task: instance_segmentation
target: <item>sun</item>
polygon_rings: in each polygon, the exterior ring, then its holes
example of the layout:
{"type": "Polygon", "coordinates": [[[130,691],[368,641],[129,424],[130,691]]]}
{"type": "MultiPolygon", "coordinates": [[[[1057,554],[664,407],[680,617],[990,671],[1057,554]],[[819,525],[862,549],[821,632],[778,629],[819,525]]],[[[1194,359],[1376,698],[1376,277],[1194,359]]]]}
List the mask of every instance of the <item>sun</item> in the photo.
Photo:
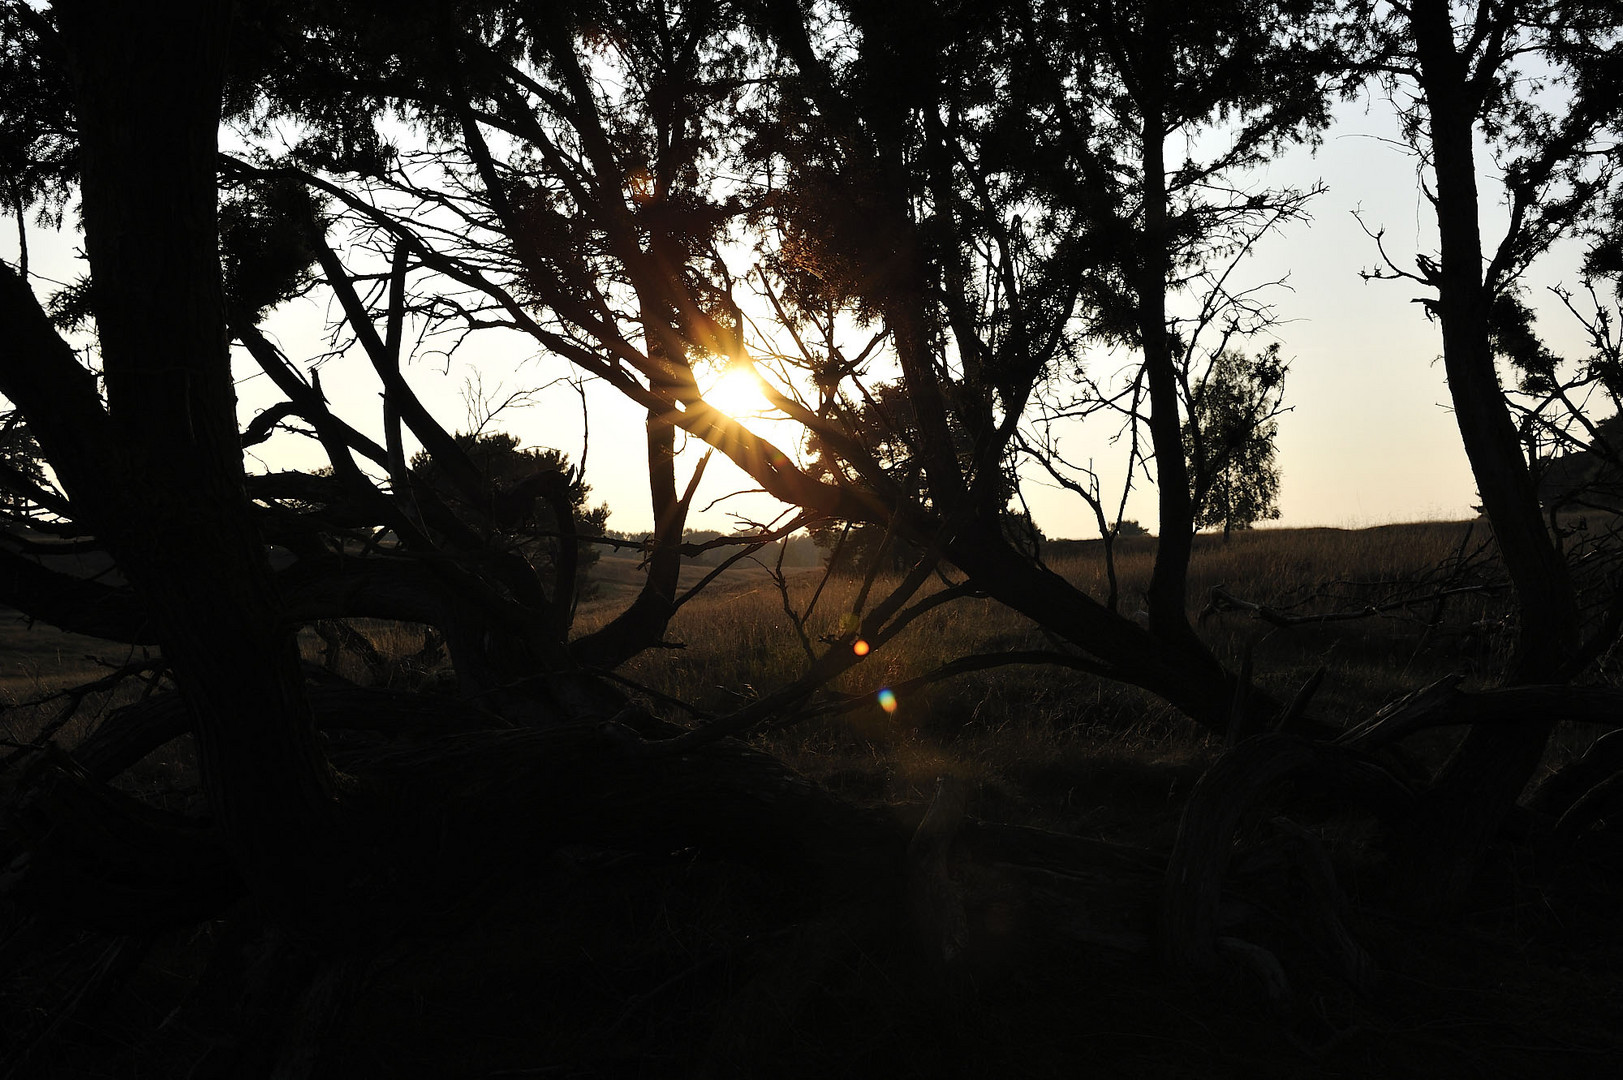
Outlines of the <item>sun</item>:
{"type": "Polygon", "coordinates": [[[714,384],[703,393],[704,400],[714,408],[734,418],[757,416],[769,412],[773,408],[764,395],[764,382],[749,362],[735,363],[728,365],[714,384]]]}

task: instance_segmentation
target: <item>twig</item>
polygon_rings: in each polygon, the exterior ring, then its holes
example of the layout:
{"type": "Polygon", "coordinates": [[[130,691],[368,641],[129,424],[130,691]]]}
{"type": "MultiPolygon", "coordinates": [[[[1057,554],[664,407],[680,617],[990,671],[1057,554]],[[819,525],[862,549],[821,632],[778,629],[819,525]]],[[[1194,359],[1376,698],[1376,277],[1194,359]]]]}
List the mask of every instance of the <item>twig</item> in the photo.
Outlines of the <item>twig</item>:
{"type": "Polygon", "coordinates": [[[27,743],[6,743],[15,749],[0,760],[0,774],[5,771],[21,758],[46,748],[54,736],[74,718],[86,697],[94,693],[110,692],[128,678],[150,674],[149,686],[156,683],[167,669],[161,659],[142,659],[144,660],[119,666],[103,678],[59,691],[19,705],[13,708],[39,708],[56,701],[66,699],[66,703],[59,713],[50,721],[27,743]]]}

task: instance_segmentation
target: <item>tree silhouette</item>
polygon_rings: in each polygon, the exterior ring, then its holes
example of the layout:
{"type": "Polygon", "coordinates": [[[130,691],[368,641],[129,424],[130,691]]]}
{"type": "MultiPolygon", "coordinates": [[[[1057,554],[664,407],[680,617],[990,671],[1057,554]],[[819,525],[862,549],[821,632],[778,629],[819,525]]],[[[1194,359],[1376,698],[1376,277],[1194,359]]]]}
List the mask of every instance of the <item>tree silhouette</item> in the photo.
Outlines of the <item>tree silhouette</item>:
{"type": "MultiPolygon", "coordinates": [[[[1596,642],[1579,640],[1583,625],[1570,576],[1540,512],[1531,466],[1496,367],[1496,331],[1501,349],[1526,331],[1526,319],[1513,317],[1517,282],[1532,262],[1581,224],[1611,183],[1613,169],[1596,149],[1614,135],[1621,116],[1618,95],[1619,27],[1611,5],[1454,3],[1422,0],[1406,5],[1349,4],[1349,26],[1360,27],[1370,67],[1399,104],[1405,135],[1427,164],[1426,190],[1438,229],[1438,254],[1416,256],[1414,271],[1399,266],[1381,245],[1383,263],[1367,275],[1411,280],[1432,292],[1426,311],[1440,322],[1445,372],[1463,444],[1515,591],[1518,610],[1516,650],[1506,677],[1509,683],[1542,683],[1572,678],[1576,658],[1592,655],[1596,642]],[[1497,242],[1485,242],[1481,224],[1476,149],[1478,137],[1490,139],[1502,162],[1508,221],[1497,242]],[[1550,85],[1568,91],[1553,98],[1540,92],[1550,85]]],[[[1415,868],[1427,878],[1421,888],[1440,904],[1458,903],[1479,853],[1536,770],[1551,729],[1543,723],[1510,729],[1474,727],[1438,780],[1429,799],[1430,824],[1415,831],[1415,868]],[[1457,854],[1448,859],[1434,857],[1443,844],[1457,854]]],[[[1537,369],[1543,362],[1524,346],[1510,351],[1537,369]]]]}
{"type": "Polygon", "coordinates": [[[31,519],[41,511],[60,505],[55,493],[50,491],[44,468],[41,450],[18,413],[13,410],[0,424],[0,514],[31,519]]]}
{"type": "MultiPolygon", "coordinates": [[[[551,448],[525,449],[514,436],[500,432],[455,435],[453,440],[484,480],[488,501],[469,517],[472,525],[488,524],[498,531],[489,539],[493,546],[511,545],[545,577],[555,578],[559,566],[561,545],[568,542],[562,530],[588,536],[602,536],[610,513],[607,503],[591,508],[587,501],[591,489],[570,466],[567,455],[551,448]],[[569,510],[561,515],[552,508],[562,490],[569,510]]],[[[419,451],[408,464],[412,487],[424,486],[455,511],[460,497],[430,453],[419,451]]],[[[573,543],[577,597],[584,598],[590,569],[600,556],[597,546],[577,540],[573,543]]]]}
{"type": "MultiPolygon", "coordinates": [[[[575,37],[565,27],[453,25],[431,40],[339,34],[312,47],[267,44],[267,56],[299,55],[297,70],[255,72],[261,109],[310,112],[316,133],[278,158],[228,164],[233,183],[304,180],[372,250],[394,251],[393,289],[368,312],[353,269],[318,227],[308,241],[357,338],[387,373],[399,360],[367,323],[398,324],[406,308],[463,330],[495,323],[519,330],[648,409],[656,542],[644,597],[616,626],[571,646],[576,656],[607,666],[656,641],[673,609],[678,536],[685,510],[671,463],[679,428],[728,455],[766,491],[811,516],[874,526],[953,564],[1120,678],[1152,688],[1212,727],[1227,724],[1234,681],[1178,618],[1156,637],[1048,573],[1004,532],[1017,429],[1035,386],[1059,372],[1088,334],[1077,317],[1101,293],[1086,261],[1095,218],[1071,201],[1051,199],[1011,137],[1017,112],[1031,104],[1015,62],[1039,44],[997,11],[967,8],[951,19],[860,11],[850,30],[854,51],[819,50],[804,12],[772,3],[749,9],[754,47],[713,33],[725,5],[700,5],[670,13],[629,5],[575,37]],[[734,288],[753,278],[779,317],[778,342],[762,343],[760,359],[779,368],[774,404],[819,448],[815,470],[704,404],[697,375],[707,365],[738,361],[741,321],[734,288]],[[380,104],[372,71],[386,54],[417,75],[388,81],[398,108],[424,112],[435,159],[461,170],[433,196],[468,224],[455,236],[428,229],[398,208],[423,197],[425,177],[400,173],[354,123],[380,104]],[[881,358],[900,367],[911,431],[880,460],[863,438],[871,365],[881,358]],[[716,240],[751,229],[764,250],[755,274],[730,266],[716,240]],[[846,313],[880,323],[858,346],[842,326],[846,313]],[[511,49],[522,38],[546,61],[537,71],[511,49]],[[582,55],[602,45],[625,79],[582,55]],[[351,171],[366,177],[367,196],[352,188],[351,171]],[[746,121],[729,134],[723,117],[746,121]]],[[[296,40],[298,26],[271,24],[260,43],[296,40]]],[[[429,430],[423,444],[438,455],[450,437],[429,430]]],[[[273,376],[286,380],[284,363],[258,348],[273,376]]]]}
{"type": "Polygon", "coordinates": [[[1220,353],[1194,391],[1190,420],[1186,423],[1185,442],[1194,489],[1195,523],[1198,527],[1221,526],[1226,540],[1233,529],[1247,529],[1260,520],[1278,519],[1279,476],[1274,445],[1285,369],[1277,343],[1255,358],[1230,349],[1220,353]]]}
{"type": "MultiPolygon", "coordinates": [[[[1273,954],[1217,930],[1233,841],[1269,793],[1301,780],[1337,808],[1373,808],[1401,865],[1432,867],[1422,901],[1454,895],[1536,764],[1550,715],[1616,716],[1616,693],[1525,685],[1477,698],[1440,684],[1344,733],[1306,714],[1313,683],[1288,707],[1222,664],[1188,621],[1187,562],[1201,508],[1220,501],[1225,525],[1266,506],[1265,476],[1283,365],[1232,347],[1268,318],[1227,275],[1263,228],[1301,204],[1289,196],[1217,198],[1218,182],[1318,124],[1335,61],[1320,4],[814,4],[790,0],[542,6],[410,0],[391,20],[350,4],[64,3],[4,5],[4,69],[27,92],[0,102],[0,159],[12,208],[52,210],[76,168],[89,277],[50,311],[25,266],[0,266],[0,383],[61,485],[60,497],[22,467],[0,481],[49,511],[53,529],[109,556],[121,577],[85,581],[56,572],[24,544],[0,544],[0,598],[58,626],[159,649],[175,688],[120,708],[68,755],[36,746],[3,822],[5,904],[28,934],[95,932],[138,940],[219,917],[256,960],[238,964],[225,946],[204,985],[244,1017],[206,1064],[250,1076],[301,1060],[354,969],[566,846],[738,861],[783,883],[806,909],[871,893],[956,949],[959,855],[1047,881],[1092,880],[1070,866],[1145,860],[1036,829],[969,828],[951,783],[917,827],[842,802],[734,736],[849,700],[823,690],[926,613],[967,598],[996,600],[1030,619],[1048,647],[951,660],[946,673],[1012,662],[1062,665],[1146,689],[1227,742],[1150,880],[1155,945],[1173,968],[1211,976],[1238,957],[1277,986],[1273,954]],[[725,542],[749,552],[806,525],[875,532],[909,554],[900,577],[857,601],[790,682],[717,717],[631,695],[607,674],[665,641],[682,594],[683,531],[704,464],[678,483],[679,435],[728,457],[790,513],[725,542]],[[574,630],[580,530],[602,526],[564,460],[447,429],[403,375],[416,338],[516,331],[642,408],[652,517],[647,580],[633,601],[590,634],[574,630]],[[1083,371],[1101,342],[1134,351],[1132,385],[1088,404],[1116,414],[1161,486],[1148,627],[1044,566],[1015,497],[1037,398],[1083,371]],[[366,617],[430,624],[445,636],[454,694],[324,685],[307,677],[294,637],[301,624],[366,617]],[[313,367],[276,346],[261,321],[283,301],[313,289],[331,300],[336,353],[368,366],[382,387],[378,417],[336,416],[313,367]],[[194,738],[207,818],[135,800],[110,781],[184,732],[194,738]],[[772,404],[797,430],[787,451],[706,403],[700,376],[735,363],[763,370],[772,404]],[[1414,729],[1486,719],[1431,785],[1391,752],[1414,729]],[[287,425],[317,441],[331,471],[247,473],[241,450],[287,425]],[[248,354],[284,398],[238,430],[231,343],[248,354]],[[1213,161],[1169,160],[1174,139],[1227,123],[1237,139],[1213,161]],[[69,317],[94,330],[93,365],[57,329],[69,317]]],[[[1581,221],[1610,178],[1583,172],[1596,134],[1616,121],[1616,12],[1578,4],[1579,23],[1516,21],[1514,5],[1482,4],[1470,26],[1449,23],[1455,5],[1338,9],[1375,29],[1365,67],[1418,86],[1408,118],[1435,177],[1442,256],[1413,275],[1433,287],[1455,410],[1523,611],[1512,682],[1568,678],[1577,614],[1494,369],[1495,340],[1536,376],[1544,362],[1494,304],[1537,250],[1581,221]],[[1511,138],[1512,232],[1482,270],[1470,137],[1478,126],[1511,138]],[[1520,43],[1531,42],[1574,73],[1574,111],[1551,124],[1499,74],[1520,43]]],[[[1339,921],[1336,889],[1314,838],[1293,834],[1291,873],[1309,881],[1344,977],[1365,988],[1369,967],[1339,921]]],[[[1602,815],[1616,789],[1577,771],[1578,804],[1602,815]]],[[[1082,939],[1140,960],[1146,941],[1082,939]]],[[[1059,941],[1075,907],[1044,925],[1059,941]]]]}
{"type": "Polygon", "coordinates": [[[1187,472],[1185,426],[1201,420],[1188,388],[1202,377],[1194,368],[1199,336],[1217,324],[1226,338],[1267,321],[1251,297],[1232,291],[1223,267],[1276,225],[1300,214],[1312,191],[1238,191],[1227,178],[1262,163],[1291,141],[1308,139],[1327,121],[1328,91],[1339,61],[1321,3],[1235,0],[1196,6],[1146,1],[1085,4],[1073,20],[1060,7],[1035,6],[1033,19],[1053,20],[1072,41],[1069,70],[1050,72],[1073,142],[1085,142],[1091,165],[1077,172],[1075,200],[1107,216],[1115,260],[1106,278],[1119,294],[1102,329],[1126,337],[1142,351],[1148,429],[1156,472],[1160,541],[1147,601],[1152,629],[1165,638],[1192,638],[1187,613],[1186,576],[1201,484],[1187,472]],[[1180,334],[1171,304],[1181,294],[1195,294],[1199,312],[1189,333],[1180,334]],[[1221,148],[1203,161],[1179,152],[1178,138],[1188,149],[1200,133],[1214,134],[1221,148]],[[1085,189],[1103,182],[1121,186],[1115,202],[1102,200],[1085,189]]]}

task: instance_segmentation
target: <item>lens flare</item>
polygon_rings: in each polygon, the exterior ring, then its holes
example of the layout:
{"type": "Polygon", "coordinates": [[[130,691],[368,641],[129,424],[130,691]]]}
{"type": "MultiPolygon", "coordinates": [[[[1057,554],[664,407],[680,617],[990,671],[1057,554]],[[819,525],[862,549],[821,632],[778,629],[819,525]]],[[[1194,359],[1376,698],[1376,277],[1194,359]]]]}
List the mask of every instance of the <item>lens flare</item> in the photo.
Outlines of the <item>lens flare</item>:
{"type": "Polygon", "coordinates": [[[870,653],[871,647],[867,641],[859,637],[853,644],[852,648],[855,655],[859,657],[864,657],[870,653]]]}
{"type": "Polygon", "coordinates": [[[899,705],[894,691],[887,687],[881,689],[877,695],[878,701],[882,709],[888,713],[894,713],[899,705]]]}

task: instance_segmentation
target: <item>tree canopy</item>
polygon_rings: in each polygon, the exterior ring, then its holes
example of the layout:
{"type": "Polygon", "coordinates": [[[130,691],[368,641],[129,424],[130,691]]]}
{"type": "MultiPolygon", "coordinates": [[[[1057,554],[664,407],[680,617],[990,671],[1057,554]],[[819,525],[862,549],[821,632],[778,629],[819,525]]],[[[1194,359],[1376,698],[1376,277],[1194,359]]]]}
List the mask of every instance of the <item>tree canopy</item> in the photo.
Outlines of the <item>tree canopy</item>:
{"type": "Polygon", "coordinates": [[[1258,521],[1278,518],[1279,469],[1276,460],[1277,417],[1283,396],[1284,367],[1276,344],[1256,358],[1231,350],[1220,353],[1193,393],[1192,416],[1186,423],[1185,439],[1193,483],[1196,527],[1221,526],[1226,538],[1232,530],[1249,528],[1258,521]]]}
{"type": "MultiPolygon", "coordinates": [[[[554,575],[560,562],[561,545],[568,543],[575,549],[576,595],[582,595],[592,566],[600,555],[598,548],[565,535],[565,529],[591,537],[603,536],[610,511],[606,503],[593,508],[587,502],[591,489],[570,466],[568,456],[552,448],[523,449],[516,438],[500,431],[453,435],[453,441],[482,477],[487,502],[470,515],[475,522],[489,523],[501,533],[490,542],[511,545],[546,578],[554,575]],[[568,511],[560,514],[554,503],[565,502],[568,511]]],[[[460,498],[431,453],[420,451],[409,461],[409,478],[413,486],[423,485],[454,510],[460,498]]]]}
{"type": "MultiPolygon", "coordinates": [[[[16,751],[37,761],[3,822],[6,903],[106,933],[141,935],[235,911],[267,932],[296,983],[313,955],[384,942],[504,873],[513,855],[570,845],[707,852],[781,870],[781,861],[907,874],[920,912],[947,871],[930,829],[963,816],[949,785],[916,834],[834,798],[733,737],[844,706],[834,684],[928,613],[966,600],[998,602],[1032,623],[1046,647],[959,658],[921,681],[1008,664],[1047,664],[1143,689],[1228,745],[1168,857],[1160,949],[1173,966],[1207,976],[1237,955],[1216,927],[1229,841],[1257,793],[1309,776],[1399,828],[1388,846],[1431,911],[1451,910],[1539,764],[1554,719],[1616,704],[1561,690],[1616,644],[1617,601],[1581,608],[1564,549],[1538,506],[1536,432],[1572,447],[1609,444],[1587,386],[1620,400],[1613,326],[1597,307],[1594,357],[1575,366],[1543,348],[1517,291],[1522,273],[1561,236],[1591,239],[1591,290],[1615,269],[1621,25],[1612,4],[1227,0],[1221,3],[805,3],[796,0],[519,4],[412,0],[389,11],[338,3],[128,5],[70,0],[45,8],[10,0],[0,7],[0,198],[19,223],[19,262],[0,264],[0,510],[0,600],[58,628],[158,650],[172,689],[124,706],[65,757],[47,753],[48,734],[16,751]],[[1287,145],[1315,139],[1336,96],[1373,83],[1394,99],[1420,158],[1440,248],[1406,266],[1372,227],[1381,276],[1425,286],[1464,443],[1516,600],[1505,712],[1538,693],[1538,723],[1477,725],[1441,773],[1415,778],[1386,751],[1416,727],[1458,720],[1471,701],[1448,688],[1344,732],[1312,714],[1313,679],[1292,701],[1219,653],[1192,623],[1188,572],[1198,526],[1242,527],[1278,512],[1274,436],[1286,364],[1264,287],[1244,280],[1245,255],[1315,195],[1249,183],[1287,145]],[[563,454],[451,428],[406,376],[428,341],[462,347],[506,335],[618,393],[641,413],[651,519],[638,587],[583,630],[576,600],[607,516],[563,454]],[[871,567],[834,633],[813,640],[779,561],[771,572],[805,661],[798,677],[719,716],[637,687],[628,662],[667,647],[675,615],[697,592],[683,564],[719,548],[754,556],[804,529],[856,535],[900,560],[884,575],[871,567]],[[299,628],[361,618],[427,625],[444,637],[454,694],[325,684],[300,663],[299,628]],[[1031,475],[1075,491],[1100,525],[1101,589],[1055,574],[1020,497],[1031,475]],[[701,475],[719,453],[786,508],[780,517],[697,543],[686,529],[701,475]],[[206,817],[153,807],[109,785],[124,769],[185,733],[195,747],[206,817]],[[1142,620],[1123,610],[1112,552],[1131,486],[1154,481],[1160,511],[1142,620]],[[26,260],[28,230],[64,217],[82,236],[89,274],[67,285],[37,280],[26,260]],[[760,373],[777,423],[757,430],[705,400],[711,374],[740,366],[760,373]],[[279,306],[311,294],[328,302],[330,350],[290,356],[267,326],[279,306]],[[1117,487],[1064,455],[1068,423],[1114,423],[1125,457],[1117,487]],[[1499,148],[1510,222],[1495,245],[1482,241],[1477,139],[1499,148]],[[338,415],[320,382],[327,363],[365,367],[380,388],[375,416],[338,415]],[[250,471],[243,449],[292,434],[320,447],[323,468],[250,471]],[[274,384],[282,400],[239,425],[232,351],[274,384]],[[49,558],[92,550],[119,573],[85,580],[49,558]]],[[[1557,819],[1616,779],[1597,756],[1557,819]]]]}

